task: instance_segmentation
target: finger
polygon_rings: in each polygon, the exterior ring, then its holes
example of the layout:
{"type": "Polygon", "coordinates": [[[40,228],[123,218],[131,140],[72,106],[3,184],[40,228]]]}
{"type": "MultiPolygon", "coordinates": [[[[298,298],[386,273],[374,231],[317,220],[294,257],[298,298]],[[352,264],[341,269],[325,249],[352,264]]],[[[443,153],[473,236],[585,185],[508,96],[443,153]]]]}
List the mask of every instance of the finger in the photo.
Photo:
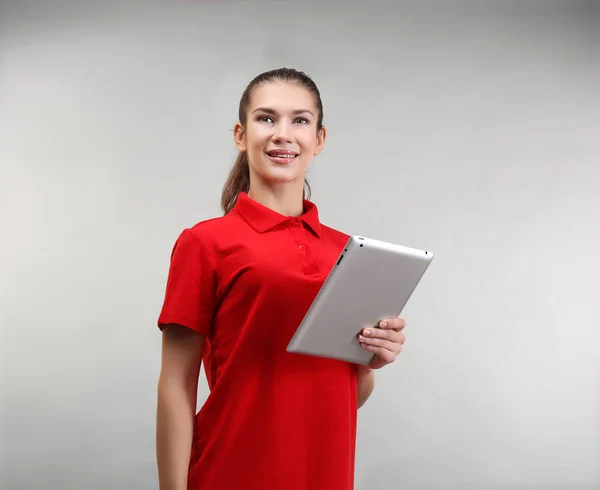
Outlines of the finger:
{"type": "Polygon", "coordinates": [[[367,328],[363,329],[362,334],[364,337],[373,338],[380,338],[390,340],[392,340],[395,331],[393,330],[378,328],[367,328]]]}
{"type": "Polygon", "coordinates": [[[404,343],[406,339],[403,333],[399,330],[395,330],[375,328],[369,329],[363,329],[362,336],[369,338],[379,338],[388,340],[393,342],[404,343]]]}
{"type": "Polygon", "coordinates": [[[362,346],[369,346],[380,347],[385,349],[394,353],[399,353],[402,349],[402,343],[398,342],[393,342],[388,340],[377,338],[367,338],[360,336],[359,341],[362,346]]]}
{"type": "Polygon", "coordinates": [[[361,344],[364,349],[378,356],[382,359],[387,363],[393,362],[397,358],[397,353],[391,351],[383,347],[375,346],[376,345],[361,344]]]}
{"type": "Polygon", "coordinates": [[[406,325],[405,319],[399,318],[389,318],[391,319],[386,319],[379,322],[378,326],[383,329],[402,330],[406,325]]]}

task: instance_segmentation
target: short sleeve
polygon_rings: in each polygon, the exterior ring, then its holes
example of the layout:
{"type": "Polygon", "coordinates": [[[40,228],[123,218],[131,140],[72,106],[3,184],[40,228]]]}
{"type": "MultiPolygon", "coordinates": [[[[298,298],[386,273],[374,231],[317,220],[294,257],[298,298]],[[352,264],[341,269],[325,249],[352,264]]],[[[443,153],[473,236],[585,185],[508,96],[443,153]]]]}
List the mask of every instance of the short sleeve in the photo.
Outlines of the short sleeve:
{"type": "Polygon", "coordinates": [[[158,326],[161,330],[166,324],[178,324],[189,328],[203,335],[209,335],[214,310],[217,282],[216,260],[208,245],[193,229],[185,229],[176,240],[172,251],[164,301],[158,319],[158,326]]]}

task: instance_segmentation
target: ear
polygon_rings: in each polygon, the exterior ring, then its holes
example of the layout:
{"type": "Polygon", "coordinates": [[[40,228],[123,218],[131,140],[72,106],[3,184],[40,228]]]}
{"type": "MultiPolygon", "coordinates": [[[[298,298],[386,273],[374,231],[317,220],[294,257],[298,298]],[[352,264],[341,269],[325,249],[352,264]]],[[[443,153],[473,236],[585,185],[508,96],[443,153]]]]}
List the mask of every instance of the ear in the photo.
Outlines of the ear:
{"type": "Polygon", "coordinates": [[[320,154],[324,146],[327,134],[327,130],[325,126],[322,126],[321,130],[318,132],[317,137],[317,145],[314,152],[314,156],[316,156],[320,154]]]}
{"type": "Polygon", "coordinates": [[[233,131],[234,135],[234,141],[237,147],[240,152],[244,152],[247,150],[246,143],[245,131],[242,125],[239,122],[235,124],[233,131]]]}

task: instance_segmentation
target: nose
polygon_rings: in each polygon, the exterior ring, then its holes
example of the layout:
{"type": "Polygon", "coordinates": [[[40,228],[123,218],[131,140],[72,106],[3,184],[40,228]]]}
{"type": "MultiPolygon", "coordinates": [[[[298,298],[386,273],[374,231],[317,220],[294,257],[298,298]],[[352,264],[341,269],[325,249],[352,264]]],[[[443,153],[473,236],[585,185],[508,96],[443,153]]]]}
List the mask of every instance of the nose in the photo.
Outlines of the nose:
{"type": "Polygon", "coordinates": [[[286,122],[280,122],[274,126],[274,132],[272,138],[274,142],[291,142],[292,139],[291,134],[291,130],[289,126],[286,122]]]}

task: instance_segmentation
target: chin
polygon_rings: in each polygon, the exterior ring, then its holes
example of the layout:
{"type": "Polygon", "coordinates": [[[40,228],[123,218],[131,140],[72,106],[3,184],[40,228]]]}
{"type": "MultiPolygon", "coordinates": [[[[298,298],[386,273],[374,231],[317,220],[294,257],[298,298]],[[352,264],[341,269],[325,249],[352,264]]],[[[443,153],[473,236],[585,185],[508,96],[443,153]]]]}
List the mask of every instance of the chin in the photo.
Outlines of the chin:
{"type": "Polygon", "coordinates": [[[265,179],[265,180],[286,182],[295,180],[300,177],[300,173],[296,166],[275,166],[270,164],[260,172],[261,177],[265,179]]]}
{"type": "Polygon", "coordinates": [[[301,178],[297,174],[292,175],[281,172],[270,172],[266,175],[260,176],[266,181],[275,184],[284,184],[294,182],[301,178]]]}

